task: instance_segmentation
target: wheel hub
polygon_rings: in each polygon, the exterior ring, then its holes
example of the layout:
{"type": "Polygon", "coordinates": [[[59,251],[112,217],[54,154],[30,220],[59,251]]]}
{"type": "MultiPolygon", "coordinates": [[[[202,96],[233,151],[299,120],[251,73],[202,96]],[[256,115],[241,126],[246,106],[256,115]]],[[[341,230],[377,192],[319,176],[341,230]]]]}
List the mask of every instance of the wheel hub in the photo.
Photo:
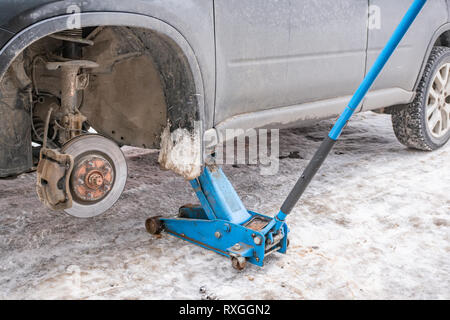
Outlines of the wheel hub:
{"type": "Polygon", "coordinates": [[[110,162],[106,159],[98,155],[90,155],[80,159],[75,165],[72,176],[72,187],[76,197],[84,201],[96,201],[100,200],[106,196],[113,186],[114,182],[114,170],[110,162]]]}
{"type": "Polygon", "coordinates": [[[97,189],[102,185],[104,180],[103,175],[101,172],[95,171],[90,173],[89,173],[87,177],[86,178],[86,183],[89,188],[93,189],[97,189]]]}

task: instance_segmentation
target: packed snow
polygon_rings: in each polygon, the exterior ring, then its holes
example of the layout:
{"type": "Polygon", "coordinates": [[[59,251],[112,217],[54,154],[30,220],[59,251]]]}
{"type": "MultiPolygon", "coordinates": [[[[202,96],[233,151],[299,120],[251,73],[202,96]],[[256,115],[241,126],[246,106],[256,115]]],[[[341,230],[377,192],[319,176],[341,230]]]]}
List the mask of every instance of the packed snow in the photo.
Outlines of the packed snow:
{"type": "MultiPolygon", "coordinates": [[[[157,152],[126,148],[130,176],[121,200],[107,214],[88,220],[78,219],[45,209],[39,202],[35,192],[35,174],[25,174],[14,180],[0,180],[0,299],[408,299],[450,299],[450,144],[438,151],[429,153],[406,149],[396,141],[388,116],[366,113],[355,116],[321,170],[288,220],[290,231],[290,246],[287,255],[275,254],[268,257],[263,268],[250,265],[242,272],[234,270],[227,258],[164,234],[158,237],[147,234],[144,225],[145,219],[152,215],[173,216],[182,204],[197,202],[188,182],[173,173],[159,170],[157,152]]],[[[331,126],[332,121],[324,121],[307,128],[280,131],[280,162],[277,176],[263,176],[256,165],[225,166],[224,170],[249,210],[271,215],[275,213],[331,126]]]]}

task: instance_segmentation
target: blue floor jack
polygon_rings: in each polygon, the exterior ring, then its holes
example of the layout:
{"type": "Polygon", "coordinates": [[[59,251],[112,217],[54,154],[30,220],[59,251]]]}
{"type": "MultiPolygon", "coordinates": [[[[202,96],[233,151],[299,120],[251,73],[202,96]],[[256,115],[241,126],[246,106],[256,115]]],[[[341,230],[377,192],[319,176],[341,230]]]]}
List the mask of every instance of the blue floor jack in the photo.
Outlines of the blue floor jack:
{"type": "Polygon", "coordinates": [[[409,9],[392,36],[332,129],[315,154],[283,204],[279,212],[275,217],[271,217],[247,210],[229,181],[220,168],[214,165],[206,166],[200,176],[190,182],[200,202],[200,206],[189,206],[180,207],[178,218],[169,218],[153,217],[146,220],[146,230],[152,234],[157,234],[164,230],[170,234],[230,258],[234,268],[241,270],[245,268],[247,262],[263,267],[264,258],[274,252],[286,253],[288,245],[288,237],[289,229],[285,221],[286,217],[290,213],[321,166],[336,142],[347,123],[369,90],[372,85],[425,4],[427,0],[415,0],[409,9]]]}

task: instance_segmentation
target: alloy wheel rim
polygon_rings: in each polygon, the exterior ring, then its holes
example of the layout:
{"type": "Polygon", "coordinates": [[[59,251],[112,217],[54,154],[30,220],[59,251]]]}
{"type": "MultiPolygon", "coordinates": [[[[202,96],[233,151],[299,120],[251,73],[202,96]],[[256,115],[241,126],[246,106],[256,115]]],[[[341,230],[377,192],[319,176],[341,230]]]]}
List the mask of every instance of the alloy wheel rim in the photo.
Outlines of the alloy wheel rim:
{"type": "Polygon", "coordinates": [[[446,63],[437,71],[431,84],[428,93],[426,111],[426,121],[429,131],[434,138],[441,138],[447,134],[450,129],[450,63],[446,63]]]}

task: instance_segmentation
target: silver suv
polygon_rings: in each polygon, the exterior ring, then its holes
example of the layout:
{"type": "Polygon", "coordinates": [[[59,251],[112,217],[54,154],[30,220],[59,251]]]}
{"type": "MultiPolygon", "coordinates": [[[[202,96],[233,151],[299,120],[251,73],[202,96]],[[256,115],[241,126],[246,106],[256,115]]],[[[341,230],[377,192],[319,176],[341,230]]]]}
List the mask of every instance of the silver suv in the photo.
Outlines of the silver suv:
{"type": "MultiPolygon", "coordinates": [[[[339,115],[413,0],[295,0],[158,0],[98,1],[0,0],[0,177],[14,176],[30,170],[38,164],[38,191],[41,201],[52,209],[63,210],[75,216],[90,217],[104,212],[118,199],[125,185],[127,166],[119,146],[124,145],[161,149],[159,160],[162,167],[176,172],[188,179],[196,178],[201,171],[203,154],[222,141],[226,128],[270,128],[292,127],[339,115]],[[89,134],[91,127],[99,134],[89,134]]],[[[450,139],[450,2],[445,0],[429,0],[420,15],[361,105],[359,111],[373,110],[391,114],[395,133],[401,143],[412,148],[430,151],[442,146],[450,139]]]]}

